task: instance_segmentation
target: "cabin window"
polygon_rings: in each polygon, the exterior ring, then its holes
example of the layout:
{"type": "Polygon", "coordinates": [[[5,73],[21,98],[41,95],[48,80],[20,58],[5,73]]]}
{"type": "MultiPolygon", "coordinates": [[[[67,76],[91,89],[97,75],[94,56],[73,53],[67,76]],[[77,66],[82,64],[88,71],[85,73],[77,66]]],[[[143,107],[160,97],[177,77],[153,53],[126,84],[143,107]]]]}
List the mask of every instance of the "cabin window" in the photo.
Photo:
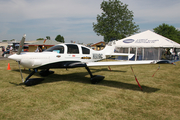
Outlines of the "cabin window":
{"type": "Polygon", "coordinates": [[[43,52],[51,52],[64,53],[64,46],[58,45],[51,47],[48,49],[43,52]]]}
{"type": "Polygon", "coordinates": [[[77,45],[71,44],[66,44],[68,49],[67,52],[69,54],[79,54],[79,50],[77,45]]]}
{"type": "Polygon", "coordinates": [[[90,54],[90,50],[88,48],[82,47],[81,46],[82,50],[82,53],[85,54],[90,54]]]}

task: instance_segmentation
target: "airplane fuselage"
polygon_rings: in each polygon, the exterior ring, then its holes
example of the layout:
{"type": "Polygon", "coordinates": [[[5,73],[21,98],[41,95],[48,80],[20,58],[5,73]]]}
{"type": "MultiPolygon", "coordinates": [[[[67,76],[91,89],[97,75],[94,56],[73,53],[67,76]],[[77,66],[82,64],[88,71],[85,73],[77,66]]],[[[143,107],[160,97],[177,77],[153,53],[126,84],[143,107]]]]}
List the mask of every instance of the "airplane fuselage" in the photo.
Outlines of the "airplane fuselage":
{"type": "Polygon", "coordinates": [[[105,59],[105,55],[100,51],[96,51],[84,46],[76,44],[60,44],[50,48],[43,52],[36,52],[38,53],[32,52],[33,53],[28,52],[20,53],[22,54],[18,55],[15,54],[9,57],[9,58],[20,62],[21,65],[28,68],[38,68],[42,69],[57,68],[67,68],[66,64],[70,64],[79,62],[84,63],[96,61],[100,60],[105,59]]]}

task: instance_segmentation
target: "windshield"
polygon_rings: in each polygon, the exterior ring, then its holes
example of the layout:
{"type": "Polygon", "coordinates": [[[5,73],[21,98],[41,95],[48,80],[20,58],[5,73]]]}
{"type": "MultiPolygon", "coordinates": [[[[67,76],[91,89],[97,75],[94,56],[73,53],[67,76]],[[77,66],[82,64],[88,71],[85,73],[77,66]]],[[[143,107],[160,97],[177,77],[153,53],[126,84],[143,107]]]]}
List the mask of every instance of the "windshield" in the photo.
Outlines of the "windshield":
{"type": "Polygon", "coordinates": [[[51,52],[64,53],[64,46],[58,45],[51,47],[44,51],[45,52],[51,52]]]}

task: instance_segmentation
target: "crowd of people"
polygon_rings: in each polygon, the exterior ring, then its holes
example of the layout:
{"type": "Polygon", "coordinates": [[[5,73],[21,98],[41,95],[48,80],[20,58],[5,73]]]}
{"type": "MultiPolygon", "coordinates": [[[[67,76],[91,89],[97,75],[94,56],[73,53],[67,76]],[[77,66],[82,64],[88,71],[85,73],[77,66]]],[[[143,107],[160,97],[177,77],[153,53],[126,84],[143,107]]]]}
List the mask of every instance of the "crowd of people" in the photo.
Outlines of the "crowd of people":
{"type": "MultiPolygon", "coordinates": [[[[7,46],[6,50],[4,46],[1,46],[2,50],[2,54],[3,58],[6,54],[13,54],[13,48],[10,44],[10,46],[7,46]]],[[[34,51],[37,52],[42,52],[47,49],[45,46],[38,46],[36,50],[34,51]]]]}
{"type": "Polygon", "coordinates": [[[12,50],[13,52],[13,47],[11,46],[7,46],[6,50],[3,45],[2,47],[2,56],[4,57],[5,54],[12,54],[13,53],[12,50]]]}
{"type": "Polygon", "coordinates": [[[47,49],[45,46],[38,46],[36,50],[34,51],[37,52],[42,52],[47,49]]]}

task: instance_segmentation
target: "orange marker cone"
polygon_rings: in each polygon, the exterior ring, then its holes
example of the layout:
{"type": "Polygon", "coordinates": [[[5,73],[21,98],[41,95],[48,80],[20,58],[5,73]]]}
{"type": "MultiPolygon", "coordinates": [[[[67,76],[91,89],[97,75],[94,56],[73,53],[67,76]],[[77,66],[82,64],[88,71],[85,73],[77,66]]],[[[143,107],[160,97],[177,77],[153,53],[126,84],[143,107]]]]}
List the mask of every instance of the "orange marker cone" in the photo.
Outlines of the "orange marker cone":
{"type": "Polygon", "coordinates": [[[7,70],[11,70],[10,65],[10,63],[8,63],[8,65],[7,70]]]}

